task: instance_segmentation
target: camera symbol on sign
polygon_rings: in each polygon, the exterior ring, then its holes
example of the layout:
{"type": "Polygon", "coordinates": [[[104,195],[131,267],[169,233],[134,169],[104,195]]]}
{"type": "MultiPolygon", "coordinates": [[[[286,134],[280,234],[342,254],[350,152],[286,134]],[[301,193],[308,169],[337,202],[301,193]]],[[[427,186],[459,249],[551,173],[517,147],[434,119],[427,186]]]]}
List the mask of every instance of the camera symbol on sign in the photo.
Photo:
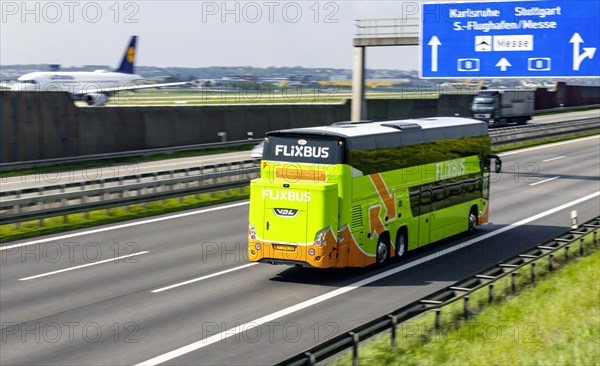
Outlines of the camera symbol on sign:
{"type": "Polygon", "coordinates": [[[550,71],[551,69],[551,59],[549,58],[528,58],[528,70],[531,71],[550,71]]]}
{"type": "Polygon", "coordinates": [[[480,69],[480,60],[476,58],[467,58],[463,59],[458,59],[457,67],[458,71],[463,71],[470,72],[479,71],[480,69]]]}

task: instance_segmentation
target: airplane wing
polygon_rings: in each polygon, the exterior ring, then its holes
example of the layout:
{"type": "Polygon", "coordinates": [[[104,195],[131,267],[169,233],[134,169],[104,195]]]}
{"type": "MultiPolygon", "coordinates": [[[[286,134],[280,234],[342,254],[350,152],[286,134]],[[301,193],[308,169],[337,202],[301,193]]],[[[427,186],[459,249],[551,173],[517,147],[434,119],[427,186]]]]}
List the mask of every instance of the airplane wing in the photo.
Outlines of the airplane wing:
{"type": "Polygon", "coordinates": [[[85,94],[96,94],[113,93],[121,91],[135,91],[145,89],[158,89],[163,87],[182,86],[192,85],[192,82],[172,82],[174,83],[152,84],[144,84],[140,85],[132,83],[129,85],[115,87],[88,89],[81,90],[75,93],[80,95],[85,94]]]}

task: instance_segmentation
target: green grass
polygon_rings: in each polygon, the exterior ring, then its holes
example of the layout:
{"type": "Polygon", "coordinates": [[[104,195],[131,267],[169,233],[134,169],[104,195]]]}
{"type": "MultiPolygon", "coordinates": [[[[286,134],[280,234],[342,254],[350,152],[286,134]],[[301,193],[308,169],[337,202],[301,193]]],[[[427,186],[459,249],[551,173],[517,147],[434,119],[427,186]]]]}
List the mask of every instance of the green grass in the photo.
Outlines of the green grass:
{"type": "MultiPolygon", "coordinates": [[[[367,343],[359,349],[359,364],[364,365],[592,365],[600,365],[600,252],[596,251],[587,257],[577,259],[550,275],[547,268],[547,260],[543,259],[536,267],[539,280],[533,288],[529,284],[529,266],[520,271],[518,285],[523,291],[516,296],[510,295],[510,283],[508,278],[495,285],[495,292],[500,295],[493,304],[487,304],[487,288],[480,290],[470,299],[476,316],[467,321],[461,321],[462,302],[458,302],[442,309],[442,331],[433,330],[434,316],[431,312],[399,326],[398,346],[394,351],[389,347],[391,337],[387,334],[367,343]]],[[[334,365],[351,365],[350,354],[335,360],[334,365]]],[[[588,238],[586,247],[598,248],[588,238]]],[[[560,255],[555,263],[559,265],[564,257],[560,255]]]]}
{"type": "Polygon", "coordinates": [[[160,201],[149,202],[145,205],[141,204],[132,205],[128,208],[122,207],[105,210],[99,210],[91,211],[87,216],[83,213],[72,214],[67,216],[66,221],[62,216],[46,219],[42,226],[38,220],[23,222],[18,226],[14,224],[0,225],[0,242],[12,241],[25,238],[104,224],[162,214],[232,201],[244,199],[249,197],[249,186],[244,188],[210,193],[205,193],[160,201]]]}

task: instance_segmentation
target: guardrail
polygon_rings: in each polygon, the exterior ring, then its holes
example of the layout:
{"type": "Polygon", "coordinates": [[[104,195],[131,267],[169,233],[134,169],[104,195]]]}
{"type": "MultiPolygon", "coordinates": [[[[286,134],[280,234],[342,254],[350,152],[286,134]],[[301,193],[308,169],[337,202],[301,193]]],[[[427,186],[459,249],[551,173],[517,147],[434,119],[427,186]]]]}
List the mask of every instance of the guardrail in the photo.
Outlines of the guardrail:
{"type": "MultiPolygon", "coordinates": [[[[89,185],[100,185],[95,188],[65,192],[66,185],[59,185],[61,193],[49,194],[38,196],[22,197],[20,193],[11,199],[4,199],[0,201],[0,224],[9,224],[60,216],[99,209],[105,209],[183,196],[229,189],[247,186],[251,179],[258,177],[259,173],[259,167],[255,161],[247,161],[251,166],[237,165],[237,169],[232,169],[220,171],[214,166],[201,168],[201,175],[189,175],[190,169],[185,169],[186,175],[179,177],[174,177],[140,183],[141,175],[136,177],[136,183],[123,184],[123,180],[119,180],[122,184],[110,187],[104,187],[105,181],[93,182],[89,185]]],[[[222,164],[218,166],[232,167],[230,165],[222,164]]],[[[80,186],[76,183],[68,186],[80,186]]],[[[38,189],[31,189],[34,193],[38,189]]]]}
{"type": "Polygon", "coordinates": [[[224,142],[199,144],[177,146],[158,148],[120,152],[99,154],[70,157],[16,162],[6,163],[0,163],[0,170],[5,171],[19,169],[36,168],[45,166],[101,160],[113,160],[122,158],[153,155],[160,154],[169,154],[178,152],[203,150],[220,148],[235,147],[251,144],[256,144],[263,139],[248,139],[246,140],[240,140],[224,142]]]}
{"type": "Polygon", "coordinates": [[[435,329],[441,329],[441,312],[443,307],[460,300],[464,301],[463,318],[468,319],[471,314],[469,307],[469,294],[488,286],[488,302],[494,302],[494,283],[510,275],[512,294],[516,293],[516,281],[517,271],[530,265],[530,283],[535,285],[536,277],[535,267],[543,258],[548,258],[548,268],[551,272],[555,267],[554,260],[559,250],[564,249],[564,257],[568,259],[574,257],[570,253],[570,248],[578,242],[578,252],[581,257],[584,253],[584,237],[593,232],[593,243],[598,244],[598,231],[600,227],[600,217],[597,217],[574,229],[570,230],[551,240],[526,251],[514,257],[497,264],[452,285],[358,327],[277,364],[290,366],[313,365],[338,353],[351,349],[353,353],[353,365],[358,365],[358,349],[359,343],[373,336],[391,330],[391,347],[396,349],[397,339],[397,328],[399,324],[426,312],[435,311],[435,329]]]}
{"type": "Polygon", "coordinates": [[[490,134],[492,145],[498,146],[499,145],[529,140],[541,137],[548,137],[594,130],[600,131],[600,116],[598,117],[543,124],[532,124],[499,128],[500,129],[490,129],[490,134]]]}
{"type": "Polygon", "coordinates": [[[179,175],[182,176],[194,176],[201,178],[208,173],[215,172],[222,172],[235,170],[247,167],[256,167],[257,161],[252,159],[238,161],[225,163],[212,163],[184,168],[138,174],[133,174],[101,179],[90,179],[82,181],[60,184],[56,184],[40,187],[36,187],[0,192],[0,198],[21,198],[26,194],[35,195],[40,197],[49,192],[56,191],[63,193],[70,189],[78,189],[82,191],[91,187],[104,187],[108,185],[122,185],[130,180],[136,183],[140,183],[145,179],[150,179],[154,181],[166,178],[174,178],[179,175]]]}

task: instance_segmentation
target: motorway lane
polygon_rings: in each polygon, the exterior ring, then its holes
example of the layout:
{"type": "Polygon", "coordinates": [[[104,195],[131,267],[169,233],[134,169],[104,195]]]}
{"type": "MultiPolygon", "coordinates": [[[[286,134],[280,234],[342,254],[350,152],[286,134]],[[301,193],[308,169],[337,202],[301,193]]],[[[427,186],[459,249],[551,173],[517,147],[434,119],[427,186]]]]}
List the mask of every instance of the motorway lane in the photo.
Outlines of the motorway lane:
{"type": "Polygon", "coordinates": [[[572,119],[596,118],[600,117],[600,109],[593,109],[591,110],[562,113],[547,115],[533,116],[532,120],[527,123],[549,123],[562,121],[572,119]]]}
{"type": "MultiPolygon", "coordinates": [[[[181,169],[206,165],[251,159],[249,151],[236,152],[195,157],[180,158],[149,162],[110,166],[102,168],[92,168],[80,170],[73,170],[55,173],[45,173],[4,178],[0,178],[0,191],[7,191],[52,185],[118,177],[127,177],[150,172],[163,171],[174,169],[181,169]]],[[[574,112],[540,116],[534,116],[530,124],[539,124],[574,119],[600,117],[600,109],[574,112]]]]}
{"type": "MultiPolygon", "coordinates": [[[[150,251],[139,257],[139,263],[103,264],[40,279],[23,282],[17,278],[84,262],[68,263],[31,263],[12,256],[3,257],[0,279],[3,350],[1,364],[129,364],[142,361],[193,342],[220,331],[326,293],[376,273],[368,269],[352,269],[337,271],[316,271],[274,266],[258,265],[156,294],[149,292],[156,288],[245,264],[243,259],[247,205],[234,208],[71,238],[81,243],[138,242],[140,251],[150,251]],[[204,254],[200,253],[198,243],[228,243],[228,255],[207,256],[207,250],[214,253],[214,247],[204,248],[204,254]],[[51,331],[53,324],[59,324],[64,334],[53,344],[51,331]],[[84,326],[87,331],[102,330],[105,338],[84,337],[81,333],[84,326]],[[71,341],[65,333],[72,322],[75,335],[71,341]],[[35,335],[40,335],[40,342],[34,343],[35,335]],[[12,323],[28,322],[18,327],[12,323]]],[[[257,337],[251,330],[173,360],[176,364],[261,364],[274,362],[310,346],[332,332],[341,332],[447,285],[541,240],[553,236],[567,226],[570,208],[495,238],[488,242],[453,253],[423,265],[274,321],[257,337]],[[400,292],[389,291],[388,286],[405,285],[400,292]],[[295,336],[297,328],[303,330],[300,337],[295,336]],[[264,352],[258,352],[259,345],[266,347],[264,352]]],[[[515,175],[504,175],[493,185],[491,218],[494,224],[479,228],[484,233],[555,206],[598,191],[598,138],[503,157],[506,168],[517,162],[522,165],[531,162],[540,164],[539,174],[559,174],[572,178],[555,180],[535,186],[515,180],[515,175]],[[560,156],[565,158],[542,162],[560,156]]],[[[577,206],[583,221],[598,214],[598,197],[577,206]]],[[[435,246],[445,248],[464,239],[460,237],[435,246]]],[[[428,254],[433,250],[429,247],[412,258],[428,254]]]]}

